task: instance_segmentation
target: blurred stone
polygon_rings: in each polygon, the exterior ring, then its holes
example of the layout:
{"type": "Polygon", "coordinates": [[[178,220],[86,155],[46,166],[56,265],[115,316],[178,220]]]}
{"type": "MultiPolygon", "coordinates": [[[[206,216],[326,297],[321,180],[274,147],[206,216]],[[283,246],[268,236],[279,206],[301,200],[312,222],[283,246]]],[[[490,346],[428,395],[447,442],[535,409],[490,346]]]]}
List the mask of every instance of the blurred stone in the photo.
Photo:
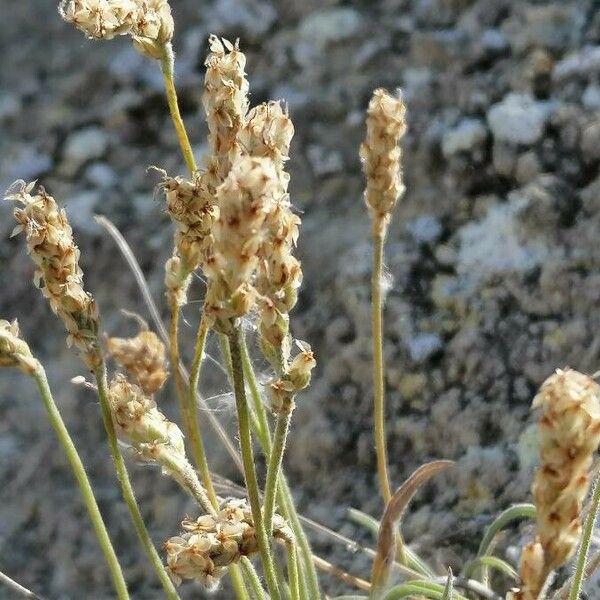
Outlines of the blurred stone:
{"type": "Polygon", "coordinates": [[[66,140],[63,152],[63,160],[61,168],[65,174],[73,175],[78,171],[80,167],[92,160],[96,160],[102,158],[105,154],[109,145],[109,137],[105,130],[99,127],[93,126],[73,132],[66,140]]]}
{"type": "Polygon", "coordinates": [[[545,125],[554,107],[554,103],[542,101],[536,101],[527,94],[511,93],[500,102],[492,106],[487,115],[488,122],[494,136],[498,140],[517,145],[531,145],[540,139],[543,133],[545,125]]]}
{"type": "Polygon", "coordinates": [[[487,130],[483,122],[478,119],[465,118],[454,127],[445,133],[442,140],[442,151],[445,156],[449,157],[460,152],[470,152],[484,143],[487,137],[487,130]]]}

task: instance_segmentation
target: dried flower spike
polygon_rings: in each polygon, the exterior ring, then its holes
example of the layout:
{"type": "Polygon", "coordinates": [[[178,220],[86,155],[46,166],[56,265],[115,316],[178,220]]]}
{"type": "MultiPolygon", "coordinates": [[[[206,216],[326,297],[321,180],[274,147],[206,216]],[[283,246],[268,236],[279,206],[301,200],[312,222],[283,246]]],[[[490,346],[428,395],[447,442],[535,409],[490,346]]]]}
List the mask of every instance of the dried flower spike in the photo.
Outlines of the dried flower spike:
{"type": "Polygon", "coordinates": [[[128,373],[138,384],[146,394],[152,395],[162,387],[168,376],[166,365],[166,355],[165,346],[155,333],[149,330],[147,325],[143,324],[138,334],[131,338],[123,338],[111,337],[107,338],[107,347],[110,354],[128,373]]]}
{"type": "Polygon", "coordinates": [[[533,408],[541,407],[542,413],[539,422],[541,464],[536,473],[532,489],[537,512],[536,539],[524,548],[521,558],[522,589],[512,593],[512,598],[522,600],[533,600],[537,598],[550,572],[568,561],[574,555],[580,538],[582,505],[589,488],[589,470],[600,441],[600,387],[591,377],[570,369],[559,370],[545,381],[533,402],[533,408]]]}
{"type": "Polygon", "coordinates": [[[19,368],[24,372],[29,375],[33,374],[40,366],[38,362],[33,356],[28,345],[20,336],[18,322],[15,320],[11,322],[4,320],[0,320],[0,367],[15,367],[19,368]]]}
{"type": "Polygon", "coordinates": [[[213,189],[219,186],[225,179],[233,163],[239,155],[238,134],[243,126],[248,108],[248,92],[249,86],[245,73],[246,56],[239,50],[237,42],[233,44],[212,34],[209,39],[210,52],[205,62],[206,68],[204,91],[202,99],[210,133],[208,138],[212,151],[211,155],[207,159],[208,173],[213,189]]]}
{"type": "Polygon", "coordinates": [[[141,388],[129,382],[123,375],[117,374],[110,384],[109,389],[109,400],[114,422],[119,432],[126,436],[129,441],[142,458],[157,462],[162,465],[164,469],[172,475],[172,468],[168,465],[187,463],[184,446],[183,435],[178,426],[168,420],[157,408],[155,402],[144,394],[141,388]]]}
{"type": "Polygon", "coordinates": [[[217,197],[219,216],[213,227],[213,253],[206,262],[204,269],[209,279],[208,288],[205,300],[205,313],[210,325],[225,333],[229,333],[235,319],[245,315],[255,306],[256,294],[254,279],[259,260],[259,251],[266,237],[265,221],[275,201],[282,193],[276,171],[272,161],[262,158],[241,157],[233,166],[225,182],[218,188],[217,197]]]}
{"type": "Polygon", "coordinates": [[[293,410],[295,406],[294,399],[297,393],[307,387],[310,383],[312,371],[316,365],[316,361],[310,345],[300,340],[296,340],[296,344],[301,351],[294,358],[286,369],[284,374],[268,383],[268,390],[269,394],[271,411],[276,415],[283,415],[290,414],[293,410]]]}
{"type": "Polygon", "coordinates": [[[18,224],[13,233],[25,232],[27,241],[28,252],[37,266],[34,277],[34,282],[48,300],[52,309],[63,321],[68,332],[68,343],[74,345],[80,350],[87,365],[91,368],[98,366],[102,359],[97,337],[99,326],[99,318],[97,308],[92,296],[83,289],[83,273],[78,264],[80,253],[73,240],[72,231],[64,210],[59,209],[54,199],[41,187],[32,195],[35,182],[27,184],[18,180],[8,191],[7,199],[15,201],[23,205],[13,211],[18,224]]]}
{"type": "Polygon", "coordinates": [[[374,93],[367,110],[367,136],[360,149],[360,154],[367,183],[365,194],[365,201],[377,227],[385,228],[400,196],[404,191],[401,166],[401,150],[398,144],[406,131],[406,107],[402,98],[392,96],[382,89],[377,89],[374,93]]]}
{"type": "Polygon", "coordinates": [[[163,171],[163,180],[161,187],[165,194],[167,203],[167,211],[175,226],[174,262],[167,263],[166,276],[167,295],[171,306],[175,305],[180,306],[185,303],[187,290],[190,280],[190,274],[205,262],[206,258],[210,255],[212,243],[211,228],[218,214],[213,195],[209,191],[206,181],[206,175],[196,174],[189,180],[178,177],[170,177],[163,171]]]}
{"type": "MultiPolygon", "coordinates": [[[[173,537],[166,541],[164,546],[167,553],[167,568],[174,582],[179,585],[183,579],[194,579],[209,589],[214,589],[225,572],[227,567],[239,561],[242,556],[251,556],[259,551],[250,506],[246,500],[238,499],[230,499],[223,502],[216,516],[205,515],[193,520],[186,519],[182,523],[183,531],[180,536],[173,537]]],[[[272,536],[287,542],[292,539],[292,534],[281,515],[274,516],[272,536]]]]}

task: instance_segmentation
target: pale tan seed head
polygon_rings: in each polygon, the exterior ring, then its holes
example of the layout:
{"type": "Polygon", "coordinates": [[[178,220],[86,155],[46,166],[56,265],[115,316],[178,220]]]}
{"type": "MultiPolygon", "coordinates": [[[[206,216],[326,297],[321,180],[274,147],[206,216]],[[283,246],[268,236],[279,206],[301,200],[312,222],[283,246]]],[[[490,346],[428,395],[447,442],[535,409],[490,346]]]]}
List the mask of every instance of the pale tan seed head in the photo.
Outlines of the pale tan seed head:
{"type": "MultiPolygon", "coordinates": [[[[167,555],[167,569],[174,582],[179,585],[184,579],[194,579],[209,589],[214,589],[229,566],[239,561],[242,556],[252,556],[258,552],[258,543],[251,510],[246,499],[228,499],[221,504],[217,515],[204,515],[194,519],[185,519],[182,523],[183,533],[166,541],[164,545],[167,555]]],[[[272,536],[283,541],[293,540],[292,532],[281,516],[277,514],[274,516],[272,536]]]]}
{"type": "Polygon", "coordinates": [[[88,38],[111,39],[116,36],[130,34],[138,16],[139,8],[138,3],[134,0],[63,0],[59,6],[59,12],[63,19],[72,24],[84,33],[88,38]]]}
{"type": "Polygon", "coordinates": [[[27,343],[21,338],[17,320],[10,322],[6,320],[0,320],[0,367],[17,367],[27,374],[30,375],[40,368],[39,362],[33,356],[27,343]]]}
{"type": "Polygon", "coordinates": [[[575,553],[581,534],[581,515],[583,502],[589,489],[589,470],[600,441],[600,387],[591,377],[570,369],[559,370],[545,381],[533,402],[533,407],[542,409],[539,424],[540,465],[535,475],[532,491],[537,511],[536,541],[524,548],[521,560],[522,591],[513,597],[532,600],[538,596],[543,585],[550,572],[570,560],[575,553]]]}
{"type": "Polygon", "coordinates": [[[405,190],[402,178],[400,141],[406,131],[406,107],[402,98],[391,95],[383,89],[377,89],[374,93],[367,111],[367,136],[360,149],[360,154],[367,183],[365,193],[365,200],[375,224],[385,227],[400,197],[405,190]]]}
{"type": "Polygon", "coordinates": [[[245,117],[248,110],[248,92],[249,86],[245,73],[246,57],[239,49],[237,42],[233,44],[212,34],[209,39],[210,52],[205,62],[206,72],[202,99],[210,134],[208,138],[212,153],[207,159],[207,172],[211,179],[212,188],[216,188],[224,181],[233,163],[240,154],[238,135],[245,122],[245,117]]]}
{"type": "Polygon", "coordinates": [[[41,187],[34,193],[35,182],[27,184],[21,180],[10,187],[7,198],[20,204],[13,212],[18,224],[13,233],[25,232],[28,252],[36,265],[34,282],[48,300],[52,309],[63,321],[68,333],[68,343],[75,346],[80,350],[87,365],[91,368],[98,366],[102,360],[98,340],[99,317],[96,305],[92,297],[83,287],[83,273],[79,265],[80,252],[73,240],[72,232],[65,211],[59,208],[54,199],[41,187]]]}
{"type": "Polygon", "coordinates": [[[149,330],[146,326],[141,328],[136,336],[129,338],[123,338],[111,337],[107,338],[107,348],[109,353],[127,372],[132,379],[138,383],[144,393],[151,395],[158,391],[163,385],[168,377],[165,346],[155,333],[149,330]]]}

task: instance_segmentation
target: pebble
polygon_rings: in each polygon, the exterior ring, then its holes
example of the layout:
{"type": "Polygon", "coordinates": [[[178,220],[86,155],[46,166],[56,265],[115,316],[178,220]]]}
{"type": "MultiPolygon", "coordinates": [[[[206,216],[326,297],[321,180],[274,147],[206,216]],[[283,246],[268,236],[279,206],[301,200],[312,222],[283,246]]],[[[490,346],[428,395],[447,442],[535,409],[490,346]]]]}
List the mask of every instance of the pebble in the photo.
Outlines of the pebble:
{"type": "Polygon", "coordinates": [[[461,152],[470,152],[484,143],[487,137],[487,129],[484,123],[480,119],[466,118],[459,122],[456,126],[445,133],[442,140],[442,151],[445,157],[450,157],[461,152]]]}
{"type": "Polygon", "coordinates": [[[63,169],[66,174],[73,175],[86,163],[103,157],[107,151],[109,144],[109,139],[107,133],[100,127],[92,126],[73,132],[67,139],[65,143],[63,157],[63,169]]]}
{"type": "Polygon", "coordinates": [[[495,139],[517,145],[531,145],[538,141],[543,135],[545,125],[551,114],[555,104],[548,101],[537,101],[527,94],[521,93],[510,93],[500,102],[491,107],[487,114],[487,119],[495,139]]]}

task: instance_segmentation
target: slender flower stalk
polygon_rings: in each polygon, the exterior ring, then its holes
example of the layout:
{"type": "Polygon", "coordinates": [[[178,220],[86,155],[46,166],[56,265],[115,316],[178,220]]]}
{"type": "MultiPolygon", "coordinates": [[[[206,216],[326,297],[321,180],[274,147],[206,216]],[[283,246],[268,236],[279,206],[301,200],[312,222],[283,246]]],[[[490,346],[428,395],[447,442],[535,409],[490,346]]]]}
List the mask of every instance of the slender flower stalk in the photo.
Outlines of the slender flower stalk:
{"type": "Polygon", "coordinates": [[[182,153],[187,167],[191,174],[197,171],[197,167],[195,158],[180,111],[177,96],[174,80],[174,56],[172,46],[170,42],[164,45],[160,63],[163,76],[169,109],[182,153]]]}
{"type": "Polygon", "coordinates": [[[264,510],[265,528],[269,532],[275,508],[275,501],[289,426],[292,413],[295,405],[294,400],[297,393],[309,385],[312,371],[316,363],[314,356],[309,345],[305,343],[297,342],[300,351],[288,367],[286,363],[282,376],[270,382],[269,386],[271,401],[271,410],[276,416],[276,424],[269,459],[264,498],[264,510]]]}
{"type": "Polygon", "coordinates": [[[300,600],[300,589],[297,554],[295,542],[286,542],[286,547],[288,571],[288,578],[290,594],[290,600],[300,600]]]}
{"type": "Polygon", "coordinates": [[[33,356],[26,342],[20,337],[17,322],[10,323],[6,321],[0,320],[0,366],[12,366],[19,367],[23,372],[32,377],[37,386],[39,394],[48,415],[49,419],[75,476],[92,524],[109,568],[117,596],[121,600],[127,600],[129,596],[120,565],[95,498],[94,493],[79,455],[53,398],[43,366],[33,356]]]}
{"type": "MultiPolygon", "coordinates": [[[[295,537],[299,555],[302,560],[300,566],[300,593],[302,598],[322,598],[317,574],[309,541],[300,521],[292,493],[284,473],[280,473],[280,483],[277,487],[277,498],[280,509],[285,519],[289,522],[295,537]]],[[[242,351],[244,375],[248,383],[255,412],[259,417],[258,422],[262,421],[260,415],[264,415],[264,428],[257,426],[255,430],[262,449],[265,455],[270,457],[273,443],[264,405],[260,392],[254,369],[246,348],[246,352],[242,351]]]]}
{"type": "Polygon", "coordinates": [[[240,331],[235,329],[229,336],[229,341],[232,360],[234,390],[238,419],[238,426],[240,446],[244,467],[244,473],[247,491],[256,530],[256,535],[268,590],[273,600],[280,599],[281,597],[277,582],[272,554],[270,549],[268,534],[264,527],[264,523],[261,509],[260,494],[255,468],[250,427],[249,411],[246,396],[241,349],[240,331]]]}
{"type": "Polygon", "coordinates": [[[202,435],[196,413],[197,409],[196,402],[196,397],[208,328],[204,319],[202,318],[198,329],[193,361],[191,367],[188,388],[188,393],[186,399],[186,410],[188,414],[190,430],[190,442],[195,463],[199,470],[204,484],[212,504],[216,507],[218,503],[204,446],[202,435]]]}
{"type": "Polygon", "coordinates": [[[105,364],[101,363],[94,371],[100,403],[102,417],[118,479],[121,486],[123,497],[128,508],[134,527],[150,561],[162,585],[164,591],[169,600],[178,600],[179,596],[164,567],[143,520],[129,477],[125,463],[119,449],[117,436],[115,431],[109,397],[105,364]]]}
{"type": "Polygon", "coordinates": [[[367,182],[365,193],[365,199],[373,224],[372,314],[373,371],[374,387],[374,428],[379,486],[385,503],[389,502],[392,494],[388,471],[387,451],[385,429],[385,376],[383,354],[383,306],[382,289],[384,244],[388,225],[397,202],[404,190],[401,168],[401,151],[398,145],[406,130],[405,114],[406,110],[403,100],[390,95],[382,89],[377,89],[374,93],[367,112],[367,136],[361,147],[360,153],[367,182]]]}

